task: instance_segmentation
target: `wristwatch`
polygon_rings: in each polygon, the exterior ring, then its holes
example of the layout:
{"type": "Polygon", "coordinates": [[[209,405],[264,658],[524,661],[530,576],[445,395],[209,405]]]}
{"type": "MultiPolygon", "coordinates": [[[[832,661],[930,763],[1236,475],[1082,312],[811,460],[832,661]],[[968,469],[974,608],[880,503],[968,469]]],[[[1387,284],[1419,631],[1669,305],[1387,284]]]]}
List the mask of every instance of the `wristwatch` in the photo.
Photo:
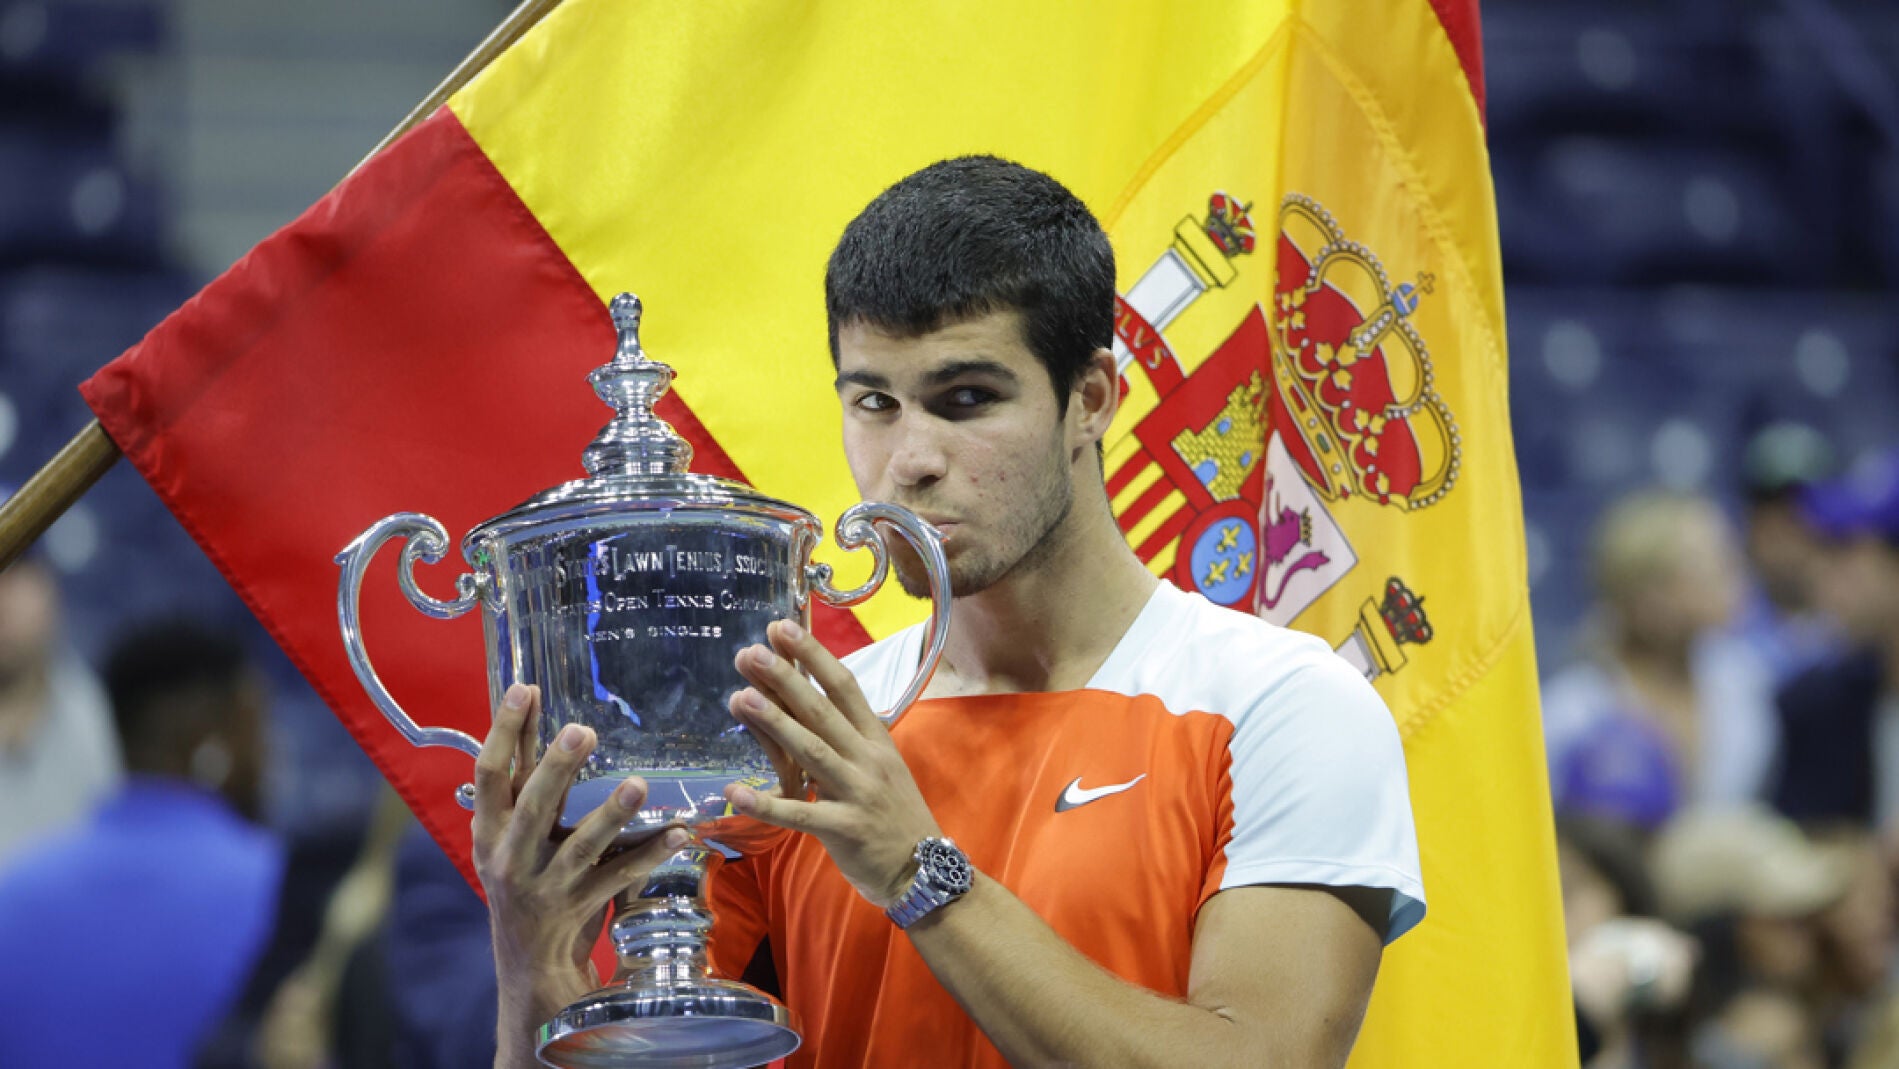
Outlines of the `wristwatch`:
{"type": "Polygon", "coordinates": [[[973,870],[964,852],[946,837],[928,837],[918,842],[913,855],[918,867],[907,890],[886,911],[887,917],[901,929],[906,929],[922,917],[967,893],[973,883],[973,870]]]}

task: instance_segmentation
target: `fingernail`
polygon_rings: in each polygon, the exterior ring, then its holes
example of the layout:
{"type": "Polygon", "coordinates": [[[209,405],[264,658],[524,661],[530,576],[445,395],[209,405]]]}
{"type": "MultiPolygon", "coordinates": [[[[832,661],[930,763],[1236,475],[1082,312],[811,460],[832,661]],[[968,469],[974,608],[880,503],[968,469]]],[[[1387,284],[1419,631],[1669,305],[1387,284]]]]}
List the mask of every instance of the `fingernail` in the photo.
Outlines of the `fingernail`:
{"type": "Polygon", "coordinates": [[[511,685],[504,694],[503,706],[511,711],[518,711],[525,708],[528,703],[528,690],[526,686],[518,682],[511,685]]]}
{"type": "Polygon", "coordinates": [[[577,725],[569,724],[561,729],[556,740],[559,747],[565,751],[572,752],[580,749],[583,742],[583,730],[577,725]]]}
{"type": "Polygon", "coordinates": [[[786,638],[793,642],[801,642],[805,637],[805,632],[795,621],[787,620],[783,622],[783,632],[786,638]]]}
{"type": "Polygon", "coordinates": [[[677,848],[686,845],[690,837],[688,832],[682,828],[673,828],[665,835],[665,845],[669,848],[677,848]]]}
{"type": "Polygon", "coordinates": [[[637,808],[643,799],[645,789],[639,780],[632,778],[623,779],[615,789],[614,796],[616,802],[624,808],[630,809],[637,808]]]}

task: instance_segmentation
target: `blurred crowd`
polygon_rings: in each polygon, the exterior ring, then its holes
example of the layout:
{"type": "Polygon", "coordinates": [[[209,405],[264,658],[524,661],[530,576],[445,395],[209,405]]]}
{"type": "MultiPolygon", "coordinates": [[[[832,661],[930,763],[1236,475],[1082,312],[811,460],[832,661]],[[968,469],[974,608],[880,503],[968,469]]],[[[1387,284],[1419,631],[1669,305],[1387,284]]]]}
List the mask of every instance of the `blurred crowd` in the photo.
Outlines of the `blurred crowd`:
{"type": "Polygon", "coordinates": [[[1673,492],[1637,492],[1614,503],[1594,529],[1587,564],[1596,599],[1574,657],[1543,681],[1544,722],[1579,1030],[1586,1067],[1801,1069],[1899,1066],[1899,940],[1899,450],[1873,452],[1842,468],[1820,433],[1800,425],[1774,425],[1754,437],[1741,461],[1743,513],[1732,518],[1710,499],[1673,492]]]}

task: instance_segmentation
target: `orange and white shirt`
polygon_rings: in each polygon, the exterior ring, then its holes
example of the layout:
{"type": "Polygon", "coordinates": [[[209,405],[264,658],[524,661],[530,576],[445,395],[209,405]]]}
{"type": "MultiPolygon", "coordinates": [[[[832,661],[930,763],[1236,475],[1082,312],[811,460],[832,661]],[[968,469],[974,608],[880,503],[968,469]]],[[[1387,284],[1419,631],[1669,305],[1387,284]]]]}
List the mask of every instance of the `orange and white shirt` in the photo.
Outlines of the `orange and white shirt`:
{"type": "MultiPolygon", "coordinates": [[[[1323,643],[1162,583],[1088,686],[1080,690],[932,699],[916,703],[891,731],[939,825],[981,872],[1007,887],[1075,948],[1114,974],[1169,997],[1185,997],[1196,910],[1221,889],[1257,884],[1316,884],[1389,890],[1386,942],[1418,923],[1425,909],[1403,754],[1393,719],[1369,683],[1323,643]]],[[[791,836],[762,854],[727,863],[714,881],[713,965],[722,975],[738,975],[767,938],[786,1001],[802,1017],[803,1046],[788,1060],[792,1067],[1005,1066],[1001,1055],[938,982],[905,935],[842,878],[815,837],[791,836]]],[[[846,659],[874,708],[889,708],[921,657],[921,627],[905,630],[846,659]]]]}

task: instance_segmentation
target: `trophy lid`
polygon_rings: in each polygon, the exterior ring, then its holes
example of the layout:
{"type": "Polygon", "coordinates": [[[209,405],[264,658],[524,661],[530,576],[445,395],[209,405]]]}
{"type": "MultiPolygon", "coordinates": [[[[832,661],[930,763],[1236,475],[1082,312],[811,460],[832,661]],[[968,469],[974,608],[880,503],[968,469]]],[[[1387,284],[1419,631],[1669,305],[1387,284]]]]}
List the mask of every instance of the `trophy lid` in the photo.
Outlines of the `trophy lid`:
{"type": "Polygon", "coordinates": [[[643,314],[642,301],[631,293],[622,292],[609,304],[618,340],[613,359],[589,373],[588,380],[598,397],[616,412],[582,454],[587,476],[541,492],[520,505],[475,527],[467,541],[579,516],[648,509],[715,508],[817,522],[807,510],[760,493],[737,481],[689,471],[694,448],[654,411],[676,376],[672,367],[647,356],[638,336],[643,314]]]}

